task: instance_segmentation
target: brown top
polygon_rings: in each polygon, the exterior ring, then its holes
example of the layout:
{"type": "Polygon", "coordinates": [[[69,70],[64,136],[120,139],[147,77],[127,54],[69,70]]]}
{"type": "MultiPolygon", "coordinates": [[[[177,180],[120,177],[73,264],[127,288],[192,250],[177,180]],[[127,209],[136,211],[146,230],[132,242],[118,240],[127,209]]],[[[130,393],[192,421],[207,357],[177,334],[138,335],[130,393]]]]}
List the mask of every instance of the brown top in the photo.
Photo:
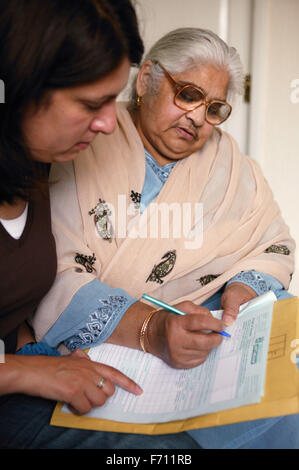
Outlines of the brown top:
{"type": "Polygon", "coordinates": [[[51,228],[50,208],[48,195],[43,195],[36,190],[28,206],[28,212],[26,224],[21,237],[17,240],[10,236],[1,223],[0,224],[0,337],[5,343],[5,353],[14,353],[16,349],[18,326],[33,314],[42,298],[50,288],[55,279],[57,264],[55,243],[51,228]]]}

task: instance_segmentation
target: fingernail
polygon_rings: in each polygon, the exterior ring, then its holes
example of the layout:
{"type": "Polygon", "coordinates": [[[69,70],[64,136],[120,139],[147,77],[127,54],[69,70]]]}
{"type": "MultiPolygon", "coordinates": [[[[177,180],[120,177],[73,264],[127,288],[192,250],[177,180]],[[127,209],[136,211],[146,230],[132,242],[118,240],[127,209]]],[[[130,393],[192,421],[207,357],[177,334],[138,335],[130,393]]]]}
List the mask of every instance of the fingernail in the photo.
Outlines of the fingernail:
{"type": "Polygon", "coordinates": [[[143,390],[141,389],[142,388],[137,385],[136,386],[136,392],[139,396],[140,395],[143,393],[143,390]]]}
{"type": "Polygon", "coordinates": [[[229,326],[233,324],[235,320],[235,318],[231,316],[225,316],[225,318],[223,318],[224,324],[227,326],[229,326]]]}

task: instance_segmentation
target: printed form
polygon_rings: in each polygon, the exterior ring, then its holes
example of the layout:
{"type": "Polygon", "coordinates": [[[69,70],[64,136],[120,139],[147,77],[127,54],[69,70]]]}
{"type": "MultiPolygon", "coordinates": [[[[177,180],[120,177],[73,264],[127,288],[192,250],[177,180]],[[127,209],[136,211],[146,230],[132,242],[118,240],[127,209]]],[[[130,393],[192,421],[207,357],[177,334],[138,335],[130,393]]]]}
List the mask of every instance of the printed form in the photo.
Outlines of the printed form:
{"type": "MultiPolygon", "coordinates": [[[[220,411],[259,402],[263,394],[272,317],[273,305],[276,298],[273,291],[256,298],[241,307],[238,319],[232,326],[225,328],[232,338],[224,337],[220,346],[212,351],[205,362],[201,365],[192,369],[175,369],[168,366],[161,360],[149,354],[133,349],[110,344],[103,344],[89,350],[89,355],[92,360],[110,365],[122,371],[142,387],[144,393],[140,396],[136,396],[118,387],[114,395],[108,399],[104,406],[94,409],[85,416],[122,422],[141,423],[149,423],[168,422],[220,411]]],[[[222,311],[211,312],[216,318],[221,318],[222,311]]],[[[70,412],[65,404],[61,411],[70,412]]]]}

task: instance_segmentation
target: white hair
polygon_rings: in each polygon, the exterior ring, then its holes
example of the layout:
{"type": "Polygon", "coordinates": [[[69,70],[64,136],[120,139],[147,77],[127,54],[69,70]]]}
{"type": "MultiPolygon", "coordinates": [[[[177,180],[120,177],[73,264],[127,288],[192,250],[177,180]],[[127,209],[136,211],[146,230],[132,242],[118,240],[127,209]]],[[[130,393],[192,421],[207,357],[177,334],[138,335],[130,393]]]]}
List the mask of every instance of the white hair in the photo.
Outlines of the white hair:
{"type": "MultiPolygon", "coordinates": [[[[211,64],[217,67],[228,70],[229,80],[227,96],[227,101],[232,102],[237,95],[242,95],[244,88],[244,74],[243,67],[238,53],[234,47],[230,47],[219,37],[211,31],[198,28],[187,27],[174,30],[168,33],[156,42],[151,48],[144,58],[142,63],[149,61],[159,61],[170,74],[181,73],[199,65],[211,64]]],[[[158,91],[161,78],[163,73],[158,65],[153,63],[151,70],[151,87],[150,92],[154,93],[158,91]]],[[[136,92],[136,77],[132,85],[131,97],[131,103],[136,102],[137,97],[136,92]]]]}

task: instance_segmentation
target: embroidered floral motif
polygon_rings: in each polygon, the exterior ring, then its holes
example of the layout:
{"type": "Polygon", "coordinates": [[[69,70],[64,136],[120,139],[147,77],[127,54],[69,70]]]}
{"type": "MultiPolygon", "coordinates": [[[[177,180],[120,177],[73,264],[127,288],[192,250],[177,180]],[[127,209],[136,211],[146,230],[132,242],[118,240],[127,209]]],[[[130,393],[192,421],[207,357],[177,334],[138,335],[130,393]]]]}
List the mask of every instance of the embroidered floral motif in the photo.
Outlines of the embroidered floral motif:
{"type": "Polygon", "coordinates": [[[140,207],[141,198],[141,194],[132,190],[131,189],[130,197],[132,201],[133,202],[136,209],[139,209],[140,207]]]}
{"type": "Polygon", "coordinates": [[[96,258],[94,252],[92,256],[89,256],[78,253],[76,253],[75,260],[76,263],[83,265],[88,273],[92,273],[95,270],[93,266],[96,260],[96,258]]]}
{"type": "Polygon", "coordinates": [[[107,203],[103,200],[99,198],[99,203],[89,212],[89,216],[95,214],[94,219],[96,228],[99,236],[110,243],[112,242],[113,232],[113,228],[111,223],[109,217],[112,213],[109,208],[107,203]]]}
{"type": "Polygon", "coordinates": [[[172,270],[174,266],[176,259],[176,250],[171,250],[173,251],[169,251],[162,257],[162,261],[159,264],[154,266],[151,273],[147,279],[146,282],[150,281],[155,282],[159,283],[157,284],[162,284],[164,281],[160,278],[162,278],[169,274],[172,270]]]}
{"type": "Polygon", "coordinates": [[[219,276],[220,275],[216,275],[210,274],[211,275],[207,275],[200,277],[202,278],[197,279],[197,281],[199,281],[202,286],[204,286],[211,282],[219,276]]]}
{"type": "Polygon", "coordinates": [[[66,340],[64,343],[68,349],[72,351],[83,346],[87,347],[97,342],[101,334],[106,327],[110,319],[114,316],[118,314],[119,310],[123,308],[126,305],[127,301],[126,297],[122,296],[109,296],[108,300],[102,299],[100,301],[102,305],[89,315],[89,319],[84,327],[79,329],[79,333],[66,340]]]}
{"type": "Polygon", "coordinates": [[[290,252],[289,248],[285,245],[272,245],[266,249],[265,252],[266,253],[274,253],[278,254],[289,255],[290,253],[290,252]]]}

